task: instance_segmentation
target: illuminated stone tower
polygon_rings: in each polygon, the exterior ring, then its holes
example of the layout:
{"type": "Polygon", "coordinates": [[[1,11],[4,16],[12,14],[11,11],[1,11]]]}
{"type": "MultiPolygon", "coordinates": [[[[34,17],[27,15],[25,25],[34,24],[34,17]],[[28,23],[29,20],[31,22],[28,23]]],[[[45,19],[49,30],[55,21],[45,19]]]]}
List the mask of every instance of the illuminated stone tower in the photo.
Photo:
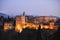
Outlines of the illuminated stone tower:
{"type": "Polygon", "coordinates": [[[17,32],[21,32],[22,30],[21,21],[21,17],[20,16],[16,16],[16,24],[15,31],[17,32]]]}
{"type": "Polygon", "coordinates": [[[23,12],[23,15],[21,17],[21,23],[23,27],[25,24],[25,12],[23,12]]]}

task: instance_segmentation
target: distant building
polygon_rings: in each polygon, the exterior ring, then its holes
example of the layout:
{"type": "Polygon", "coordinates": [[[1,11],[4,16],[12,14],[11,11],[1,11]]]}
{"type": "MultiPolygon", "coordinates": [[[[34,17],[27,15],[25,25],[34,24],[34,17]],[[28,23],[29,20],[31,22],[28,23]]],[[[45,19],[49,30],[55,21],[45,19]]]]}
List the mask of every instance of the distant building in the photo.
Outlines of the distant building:
{"type": "Polygon", "coordinates": [[[40,24],[41,23],[44,22],[44,16],[40,16],[39,19],[40,24]]]}
{"type": "Polygon", "coordinates": [[[14,27],[13,28],[13,23],[11,21],[10,23],[6,22],[4,24],[4,31],[12,30],[14,27]]]}
{"type": "Polygon", "coordinates": [[[54,22],[53,21],[49,23],[50,25],[50,29],[54,29],[54,22]]]}
{"type": "Polygon", "coordinates": [[[8,23],[4,23],[4,31],[7,31],[9,28],[8,23]]]}
{"type": "Polygon", "coordinates": [[[44,22],[44,16],[39,16],[34,18],[35,23],[39,24],[44,22]]]}
{"type": "Polygon", "coordinates": [[[57,18],[56,17],[52,17],[55,23],[57,20],[57,18]]]}
{"type": "Polygon", "coordinates": [[[44,20],[45,18],[45,22],[49,22],[50,20],[49,16],[45,16],[44,20]]]}

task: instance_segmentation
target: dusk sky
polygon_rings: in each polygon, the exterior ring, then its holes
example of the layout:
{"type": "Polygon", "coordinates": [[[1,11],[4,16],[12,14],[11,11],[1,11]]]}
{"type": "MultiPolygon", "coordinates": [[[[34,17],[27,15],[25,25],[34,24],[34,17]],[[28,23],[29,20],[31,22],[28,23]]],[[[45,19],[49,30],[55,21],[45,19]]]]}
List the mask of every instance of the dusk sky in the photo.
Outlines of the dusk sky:
{"type": "Polygon", "coordinates": [[[27,15],[33,15],[38,16],[36,15],[41,16],[60,16],[60,0],[0,0],[0,13],[3,13],[14,16],[17,15],[19,15],[23,13],[23,11],[25,11],[27,15]]]}

